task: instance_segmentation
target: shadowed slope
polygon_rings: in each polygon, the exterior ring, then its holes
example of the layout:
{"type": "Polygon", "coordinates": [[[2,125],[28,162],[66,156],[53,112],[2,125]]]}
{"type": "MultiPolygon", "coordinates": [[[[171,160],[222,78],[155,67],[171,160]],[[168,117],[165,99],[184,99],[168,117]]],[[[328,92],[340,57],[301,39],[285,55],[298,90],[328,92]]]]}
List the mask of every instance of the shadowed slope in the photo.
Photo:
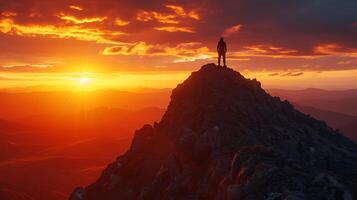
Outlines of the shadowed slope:
{"type": "Polygon", "coordinates": [[[97,182],[85,188],[78,188],[71,194],[71,200],[122,199],[291,199],[353,199],[357,190],[357,145],[329,127],[323,122],[314,119],[294,109],[290,103],[271,96],[264,91],[256,80],[248,80],[230,68],[219,67],[208,63],[173,90],[170,104],[161,121],[152,125],[146,125],[136,132],[130,150],[109,165],[97,182]]]}

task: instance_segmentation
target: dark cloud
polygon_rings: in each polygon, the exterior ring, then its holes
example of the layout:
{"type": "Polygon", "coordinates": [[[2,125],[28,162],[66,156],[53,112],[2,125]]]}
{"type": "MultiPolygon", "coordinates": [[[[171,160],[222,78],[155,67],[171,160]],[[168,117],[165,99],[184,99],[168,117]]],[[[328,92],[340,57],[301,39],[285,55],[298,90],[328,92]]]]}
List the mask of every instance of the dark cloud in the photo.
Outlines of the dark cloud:
{"type": "Polygon", "coordinates": [[[269,76],[279,76],[279,73],[271,73],[269,74],[267,75],[269,76]]]}
{"type": "Polygon", "coordinates": [[[208,16],[211,26],[207,26],[205,29],[214,33],[215,29],[219,26],[222,30],[238,23],[243,25],[242,31],[229,41],[236,43],[238,48],[247,45],[267,43],[277,46],[299,50],[300,54],[313,54],[313,49],[315,45],[322,43],[336,43],[351,47],[357,47],[357,42],[354,38],[355,34],[351,25],[357,18],[357,12],[355,12],[357,5],[357,1],[351,0],[342,1],[334,0],[297,0],[279,0],[269,1],[244,0],[240,1],[227,1],[221,2],[211,1],[211,8],[217,9],[208,16]]]}
{"type": "Polygon", "coordinates": [[[297,76],[301,76],[305,73],[301,72],[289,72],[279,75],[283,77],[290,76],[294,77],[297,76]]]}

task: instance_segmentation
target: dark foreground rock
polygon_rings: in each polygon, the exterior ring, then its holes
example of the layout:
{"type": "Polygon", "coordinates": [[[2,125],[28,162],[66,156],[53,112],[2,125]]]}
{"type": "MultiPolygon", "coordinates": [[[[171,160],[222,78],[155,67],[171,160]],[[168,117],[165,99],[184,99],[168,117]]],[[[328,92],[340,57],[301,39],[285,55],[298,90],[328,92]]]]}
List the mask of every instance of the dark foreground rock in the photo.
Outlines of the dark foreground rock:
{"type": "Polygon", "coordinates": [[[71,195],[70,200],[167,199],[207,199],[282,200],[323,199],[350,200],[357,199],[357,144],[321,122],[296,110],[290,103],[271,96],[264,91],[256,80],[248,80],[230,68],[219,67],[208,63],[173,90],[170,104],[161,121],[152,125],[146,125],[136,132],[130,149],[107,167],[96,182],[85,188],[77,188],[71,195]]]}

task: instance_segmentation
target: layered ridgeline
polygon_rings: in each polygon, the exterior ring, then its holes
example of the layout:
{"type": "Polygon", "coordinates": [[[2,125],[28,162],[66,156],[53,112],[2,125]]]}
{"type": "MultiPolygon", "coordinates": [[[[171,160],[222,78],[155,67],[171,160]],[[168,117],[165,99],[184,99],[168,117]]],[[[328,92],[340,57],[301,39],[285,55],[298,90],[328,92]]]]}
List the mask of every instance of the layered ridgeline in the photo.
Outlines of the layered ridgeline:
{"type": "Polygon", "coordinates": [[[357,144],[321,122],[294,109],[290,103],[271,96],[262,89],[258,81],[246,79],[236,71],[208,63],[173,90],[170,104],[161,121],[152,125],[146,125],[136,132],[130,149],[107,167],[95,183],[85,188],[77,188],[71,195],[71,200],[166,199],[247,199],[256,200],[265,199],[270,200],[291,199],[341,199],[348,200],[357,199],[357,144]]]}

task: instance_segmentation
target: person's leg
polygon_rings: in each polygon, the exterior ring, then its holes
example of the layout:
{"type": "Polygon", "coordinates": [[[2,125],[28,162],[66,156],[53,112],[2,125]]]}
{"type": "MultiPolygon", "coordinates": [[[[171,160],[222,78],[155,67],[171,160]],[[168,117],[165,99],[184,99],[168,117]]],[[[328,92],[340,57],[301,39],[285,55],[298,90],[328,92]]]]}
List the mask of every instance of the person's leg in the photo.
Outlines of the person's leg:
{"type": "Polygon", "coordinates": [[[223,57],[223,61],[225,67],[226,65],[226,54],[224,52],[223,57]]]}
{"type": "Polygon", "coordinates": [[[218,57],[218,64],[220,67],[221,54],[219,52],[218,57]]]}

